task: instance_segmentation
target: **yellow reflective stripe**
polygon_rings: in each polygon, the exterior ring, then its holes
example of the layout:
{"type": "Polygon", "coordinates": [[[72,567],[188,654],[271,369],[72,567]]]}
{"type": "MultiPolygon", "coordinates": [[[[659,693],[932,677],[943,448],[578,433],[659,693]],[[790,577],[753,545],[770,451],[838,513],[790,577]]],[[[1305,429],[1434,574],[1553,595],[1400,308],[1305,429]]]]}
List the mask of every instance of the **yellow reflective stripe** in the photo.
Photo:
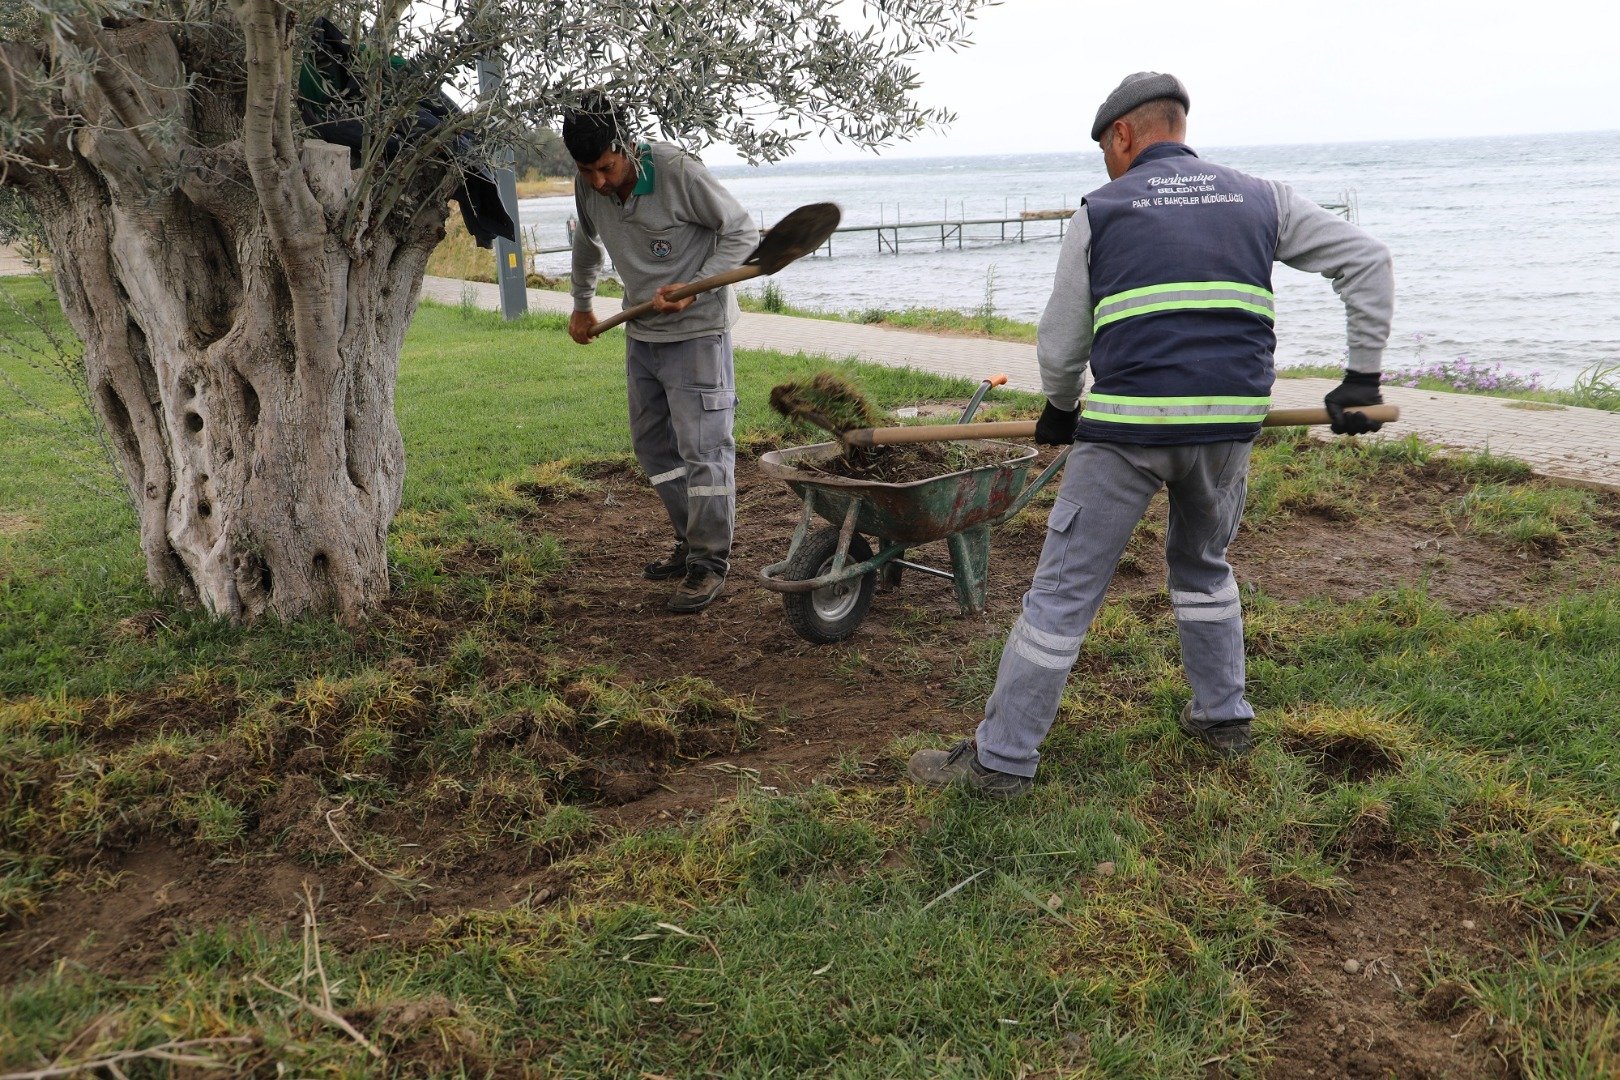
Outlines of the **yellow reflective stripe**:
{"type": "Polygon", "coordinates": [[[1265,288],[1246,283],[1227,281],[1204,281],[1200,282],[1174,282],[1121,291],[1103,298],[1097,306],[1100,307],[1124,300],[1176,291],[1188,291],[1201,289],[1245,292],[1258,296],[1269,298],[1273,297],[1273,293],[1265,288]]]}
{"type": "Polygon", "coordinates": [[[1094,326],[1094,331],[1127,318],[1164,311],[1179,310],[1222,309],[1247,311],[1273,321],[1275,317],[1274,308],[1256,304],[1234,298],[1217,298],[1219,299],[1173,300],[1125,308],[1096,319],[1094,326]]]}
{"type": "Polygon", "coordinates": [[[1083,410],[1082,417],[1100,422],[1132,424],[1216,424],[1220,423],[1243,424],[1259,424],[1264,420],[1264,414],[1235,415],[1217,414],[1187,415],[1097,413],[1092,410],[1083,410]]]}
{"type": "Polygon", "coordinates": [[[1082,416],[1097,422],[1129,424],[1256,424],[1262,421],[1269,410],[1270,396],[1215,395],[1172,397],[1148,397],[1092,393],[1082,401],[1082,416]]]}
{"type": "Polygon", "coordinates": [[[1270,290],[1247,283],[1228,281],[1193,281],[1166,283],[1121,291],[1102,298],[1094,307],[1094,330],[1128,317],[1172,310],[1223,309],[1247,311],[1274,320],[1274,295],[1270,290]]]}

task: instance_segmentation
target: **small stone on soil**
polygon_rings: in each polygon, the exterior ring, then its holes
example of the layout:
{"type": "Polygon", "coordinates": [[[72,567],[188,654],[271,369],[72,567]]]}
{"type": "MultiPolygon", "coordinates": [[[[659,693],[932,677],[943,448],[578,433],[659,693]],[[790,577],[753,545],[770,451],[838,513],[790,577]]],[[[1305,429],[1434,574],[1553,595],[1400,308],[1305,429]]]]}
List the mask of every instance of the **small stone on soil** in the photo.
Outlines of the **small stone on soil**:
{"type": "Polygon", "coordinates": [[[1345,972],[1352,975],[1358,974],[1362,966],[1358,960],[1352,958],[1344,961],[1342,966],[1345,972]]]}

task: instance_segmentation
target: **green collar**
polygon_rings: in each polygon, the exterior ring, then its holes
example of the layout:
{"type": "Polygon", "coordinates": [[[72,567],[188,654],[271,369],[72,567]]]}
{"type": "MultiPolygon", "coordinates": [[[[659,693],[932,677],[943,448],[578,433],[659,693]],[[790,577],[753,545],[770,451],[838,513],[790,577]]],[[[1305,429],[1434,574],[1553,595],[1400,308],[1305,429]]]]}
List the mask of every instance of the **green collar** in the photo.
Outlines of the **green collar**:
{"type": "Polygon", "coordinates": [[[638,154],[638,180],[631,193],[632,196],[651,194],[654,190],[655,184],[655,174],[653,154],[649,143],[642,142],[637,144],[638,154]]]}

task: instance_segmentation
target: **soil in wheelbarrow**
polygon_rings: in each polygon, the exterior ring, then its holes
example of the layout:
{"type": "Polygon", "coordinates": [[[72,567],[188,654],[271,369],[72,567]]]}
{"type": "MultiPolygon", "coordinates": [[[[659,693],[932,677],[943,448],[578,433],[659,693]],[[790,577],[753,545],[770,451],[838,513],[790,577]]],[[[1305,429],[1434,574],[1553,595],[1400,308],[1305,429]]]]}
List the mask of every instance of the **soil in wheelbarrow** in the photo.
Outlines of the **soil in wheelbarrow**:
{"type": "Polygon", "coordinates": [[[1005,447],[997,448],[965,443],[918,443],[902,445],[854,448],[820,463],[803,461],[796,462],[795,467],[805,471],[845,478],[895,484],[910,483],[1005,461],[1009,456],[1005,447]]]}
{"type": "MultiPolygon", "coordinates": [[[[842,478],[897,484],[910,483],[1000,462],[1006,457],[1004,450],[965,443],[942,442],[862,447],[846,445],[840,454],[818,462],[799,462],[800,469],[842,478]]],[[[819,429],[835,436],[854,429],[872,427],[882,422],[882,415],[862,392],[844,378],[829,372],[822,372],[805,381],[781,383],[772,389],[769,403],[778,414],[808,428],[819,429]]]]}

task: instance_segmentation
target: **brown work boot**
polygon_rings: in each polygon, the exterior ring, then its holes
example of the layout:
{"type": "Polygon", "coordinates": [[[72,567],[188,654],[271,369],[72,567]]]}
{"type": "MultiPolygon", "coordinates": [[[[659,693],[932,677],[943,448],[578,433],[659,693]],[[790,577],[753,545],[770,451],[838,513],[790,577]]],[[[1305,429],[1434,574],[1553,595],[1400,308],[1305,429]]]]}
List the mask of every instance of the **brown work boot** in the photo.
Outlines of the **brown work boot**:
{"type": "Polygon", "coordinates": [[[914,753],[908,761],[908,776],[917,783],[936,787],[959,786],[987,797],[1003,799],[1026,795],[1033,787],[1033,779],[987,768],[978,761],[975,742],[964,739],[949,750],[921,750],[914,753]]]}
{"type": "Polygon", "coordinates": [[[719,595],[725,585],[725,576],[708,567],[694,564],[688,568],[684,579],[666,603],[670,610],[679,613],[693,613],[703,610],[719,595]]]}
{"type": "Polygon", "coordinates": [[[644,567],[643,576],[648,580],[667,580],[684,576],[687,571],[688,548],[685,541],[679,541],[669,555],[649,563],[644,567]]]}
{"type": "Polygon", "coordinates": [[[1203,727],[1192,718],[1193,703],[1189,701],[1181,712],[1178,723],[1183,732],[1202,743],[1224,757],[1235,758],[1246,756],[1254,747],[1251,722],[1247,719],[1234,719],[1203,727]]]}

